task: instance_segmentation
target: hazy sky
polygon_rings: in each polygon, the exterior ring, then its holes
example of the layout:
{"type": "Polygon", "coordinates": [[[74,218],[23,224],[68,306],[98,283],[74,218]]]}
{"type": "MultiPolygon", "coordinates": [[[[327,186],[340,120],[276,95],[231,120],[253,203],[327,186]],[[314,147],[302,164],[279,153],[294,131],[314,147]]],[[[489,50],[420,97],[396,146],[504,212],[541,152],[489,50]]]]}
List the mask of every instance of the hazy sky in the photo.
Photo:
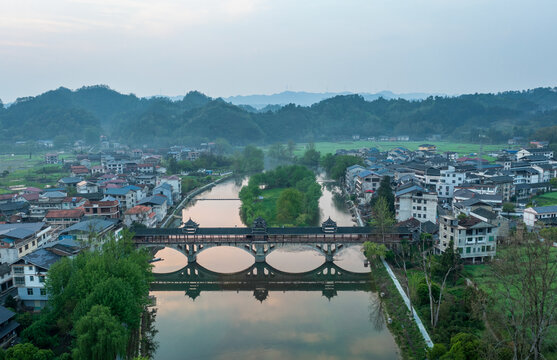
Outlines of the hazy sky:
{"type": "Polygon", "coordinates": [[[421,0],[364,0],[360,1],[296,0],[201,0],[197,1],[139,0],[0,0],[0,98],[6,102],[13,101],[16,97],[33,95],[62,86],[74,89],[84,85],[105,84],[119,91],[144,96],[158,94],[177,95],[196,89],[212,96],[281,92],[285,90],[377,92],[383,90],[398,92],[431,92],[451,94],[533,88],[540,86],[557,86],[557,1],[421,0]]]}

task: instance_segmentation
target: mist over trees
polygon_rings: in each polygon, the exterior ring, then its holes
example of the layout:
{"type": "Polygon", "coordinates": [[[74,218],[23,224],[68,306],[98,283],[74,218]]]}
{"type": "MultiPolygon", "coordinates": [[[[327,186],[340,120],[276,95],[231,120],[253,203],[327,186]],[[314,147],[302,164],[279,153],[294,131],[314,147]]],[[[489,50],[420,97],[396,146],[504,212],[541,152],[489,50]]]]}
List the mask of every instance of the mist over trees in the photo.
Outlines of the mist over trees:
{"type": "Polygon", "coordinates": [[[346,139],[355,134],[362,136],[397,135],[409,135],[415,138],[424,138],[436,133],[446,138],[476,141],[480,130],[487,135],[487,141],[502,142],[513,136],[529,136],[540,127],[557,125],[557,90],[553,88],[541,88],[525,91],[512,91],[495,94],[474,94],[455,97],[431,97],[416,101],[400,99],[366,101],[361,95],[337,96],[306,107],[291,104],[279,108],[271,107],[266,111],[255,112],[247,107],[236,106],[219,99],[213,99],[198,92],[190,92],[181,101],[172,101],[166,98],[139,98],[134,95],[123,95],[105,86],[90,86],[73,91],[61,88],[33,97],[21,98],[6,108],[0,105],[0,142],[52,139],[62,133],[70,139],[95,143],[100,134],[109,135],[111,139],[125,143],[137,143],[159,145],[213,141],[220,137],[235,145],[285,142],[289,140],[307,142],[325,140],[346,139]]]}

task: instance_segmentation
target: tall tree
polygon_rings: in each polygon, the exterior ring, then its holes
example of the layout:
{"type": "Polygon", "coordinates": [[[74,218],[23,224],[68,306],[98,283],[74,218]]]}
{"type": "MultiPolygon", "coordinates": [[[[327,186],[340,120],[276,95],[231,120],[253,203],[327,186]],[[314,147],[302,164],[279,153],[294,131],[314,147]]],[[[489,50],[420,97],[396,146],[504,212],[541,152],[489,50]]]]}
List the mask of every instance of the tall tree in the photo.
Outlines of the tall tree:
{"type": "Polygon", "coordinates": [[[551,331],[557,324],[557,269],[556,252],[552,245],[557,241],[557,228],[547,228],[541,230],[538,236],[535,232],[522,234],[523,238],[515,238],[512,244],[499,247],[497,258],[490,266],[494,280],[492,286],[493,302],[502,308],[489,313],[501,315],[496,319],[505,330],[506,335],[512,346],[515,359],[540,359],[545,358],[543,354],[544,346],[551,344],[554,348],[556,341],[550,337],[551,331]]]}
{"type": "Polygon", "coordinates": [[[394,205],[395,199],[391,184],[391,178],[388,176],[384,176],[381,180],[380,185],[377,192],[377,196],[372,199],[372,207],[379,198],[385,199],[388,208],[390,212],[394,215],[395,211],[395,207],[394,205]]]}
{"type": "Polygon", "coordinates": [[[392,212],[390,211],[387,200],[386,201],[385,197],[379,196],[372,209],[372,218],[370,222],[370,225],[378,230],[381,236],[383,243],[385,243],[386,235],[392,227],[396,222],[392,212]]]}
{"type": "Polygon", "coordinates": [[[110,312],[110,308],[100,305],[94,305],[88,313],[77,322],[75,327],[77,336],[76,343],[76,347],[73,353],[73,358],[79,360],[112,360],[119,356],[125,355],[127,340],[127,331],[119,321],[110,312]]]}

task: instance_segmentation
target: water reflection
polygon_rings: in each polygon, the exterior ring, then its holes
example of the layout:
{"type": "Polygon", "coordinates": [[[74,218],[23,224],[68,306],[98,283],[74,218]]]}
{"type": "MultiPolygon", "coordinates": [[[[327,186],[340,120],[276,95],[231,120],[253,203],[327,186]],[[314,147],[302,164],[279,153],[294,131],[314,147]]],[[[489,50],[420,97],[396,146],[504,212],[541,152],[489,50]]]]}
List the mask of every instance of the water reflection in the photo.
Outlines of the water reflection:
{"type": "Polygon", "coordinates": [[[231,273],[240,271],[245,269],[252,265],[255,260],[253,256],[244,250],[234,247],[223,246],[221,247],[213,247],[202,251],[197,257],[197,262],[206,268],[219,273],[231,273]]]}
{"type": "Polygon", "coordinates": [[[377,331],[368,320],[369,292],[341,292],[331,301],[316,292],[294,291],[285,292],[271,291],[266,301],[261,304],[250,291],[224,292],[217,296],[203,296],[194,300],[184,297],[182,292],[163,292],[153,291],[158,300],[157,325],[161,332],[158,340],[160,345],[156,355],[158,359],[332,359],[397,359],[396,346],[390,334],[385,331],[377,331]]]}
{"type": "Polygon", "coordinates": [[[282,247],[270,253],[267,257],[267,262],[275,268],[286,272],[299,273],[309,271],[314,269],[321,265],[325,262],[325,256],[316,250],[301,246],[292,245],[287,247],[282,247]]]}
{"type": "MultiPolygon", "coordinates": [[[[397,348],[391,335],[385,328],[379,301],[374,293],[369,291],[369,268],[365,267],[360,246],[346,247],[334,257],[335,274],[339,271],[355,277],[323,278],[311,272],[325,265],[329,276],[331,263],[324,263],[325,258],[318,252],[295,246],[275,250],[267,256],[268,265],[277,273],[273,276],[258,263],[254,264],[254,257],[241,249],[226,247],[214,247],[199,253],[197,263],[187,265],[194,277],[184,274],[170,282],[153,283],[151,295],[155,295],[157,304],[156,339],[160,345],[154,359],[347,359],[398,359],[397,348]],[[269,277],[258,277],[266,272],[269,277]]],[[[240,201],[196,201],[183,210],[183,218],[187,221],[190,217],[203,227],[243,226],[239,216],[240,201]]],[[[332,190],[324,185],[323,195],[319,201],[322,221],[330,216],[341,226],[353,226],[351,215],[335,203],[332,190]]],[[[165,259],[154,264],[156,273],[169,273],[156,275],[159,279],[179,274],[187,263],[185,256],[173,250],[163,249],[156,256],[165,259]]],[[[205,198],[232,198],[237,196],[242,184],[234,181],[228,181],[199,196],[205,198]]]]}

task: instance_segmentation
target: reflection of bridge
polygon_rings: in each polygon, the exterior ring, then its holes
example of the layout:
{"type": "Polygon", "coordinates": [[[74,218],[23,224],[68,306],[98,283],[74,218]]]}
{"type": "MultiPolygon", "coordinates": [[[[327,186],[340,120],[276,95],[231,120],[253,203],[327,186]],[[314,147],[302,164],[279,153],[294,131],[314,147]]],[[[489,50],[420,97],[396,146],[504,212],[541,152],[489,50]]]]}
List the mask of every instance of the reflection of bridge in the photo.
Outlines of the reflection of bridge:
{"type": "Polygon", "coordinates": [[[370,278],[369,273],[356,273],[345,270],[330,262],[326,262],[319,267],[311,271],[300,273],[290,273],[277,270],[265,262],[257,262],[248,268],[239,272],[226,274],[214,272],[205,268],[194,261],[176,272],[163,274],[155,274],[155,279],[151,286],[152,291],[185,291],[186,295],[194,299],[203,291],[213,291],[232,290],[253,291],[255,297],[261,301],[265,300],[269,291],[286,291],[290,290],[307,291],[320,291],[329,299],[337,294],[337,291],[369,290],[370,286],[369,282],[370,278]]]}
{"type": "Polygon", "coordinates": [[[199,252],[212,247],[221,246],[230,246],[239,248],[248,252],[254,256],[256,262],[264,262],[267,255],[275,249],[289,245],[297,245],[311,248],[320,252],[326,257],[326,261],[332,261],[334,256],[342,249],[348,246],[361,244],[367,241],[384,241],[388,244],[398,243],[400,239],[409,235],[405,232],[392,232],[384,239],[371,228],[367,227],[340,227],[330,218],[319,227],[268,227],[263,219],[257,218],[251,228],[244,227],[222,228],[201,228],[191,219],[180,228],[135,229],[134,242],[140,246],[171,247],[185,254],[190,262],[195,262],[199,252]]]}

